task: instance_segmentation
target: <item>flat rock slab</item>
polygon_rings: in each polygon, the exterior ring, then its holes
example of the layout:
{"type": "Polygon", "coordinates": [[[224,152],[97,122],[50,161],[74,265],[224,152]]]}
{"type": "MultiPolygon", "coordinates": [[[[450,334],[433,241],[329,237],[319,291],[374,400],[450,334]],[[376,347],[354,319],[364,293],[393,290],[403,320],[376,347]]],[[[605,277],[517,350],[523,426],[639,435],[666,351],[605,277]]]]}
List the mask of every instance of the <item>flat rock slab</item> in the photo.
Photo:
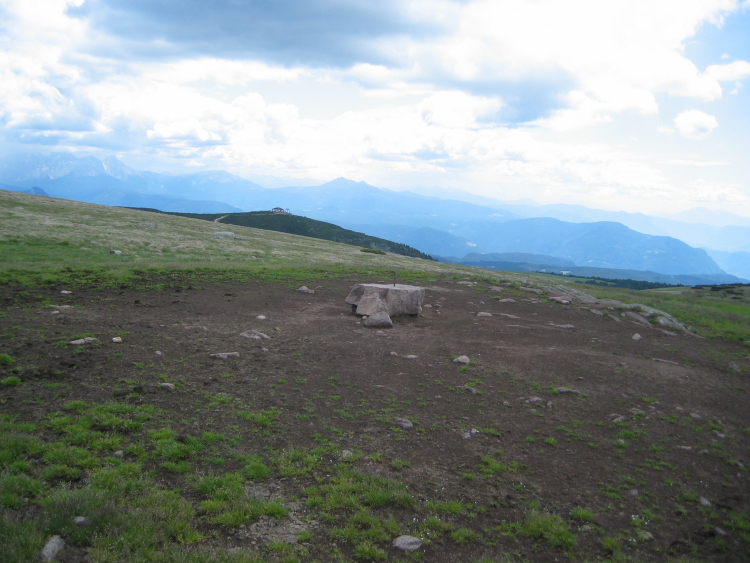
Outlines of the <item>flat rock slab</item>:
{"type": "Polygon", "coordinates": [[[345,302],[356,308],[356,315],[373,315],[380,312],[385,312],[390,317],[401,315],[417,315],[421,313],[425,293],[425,289],[421,287],[399,284],[358,284],[352,286],[345,302]]]}

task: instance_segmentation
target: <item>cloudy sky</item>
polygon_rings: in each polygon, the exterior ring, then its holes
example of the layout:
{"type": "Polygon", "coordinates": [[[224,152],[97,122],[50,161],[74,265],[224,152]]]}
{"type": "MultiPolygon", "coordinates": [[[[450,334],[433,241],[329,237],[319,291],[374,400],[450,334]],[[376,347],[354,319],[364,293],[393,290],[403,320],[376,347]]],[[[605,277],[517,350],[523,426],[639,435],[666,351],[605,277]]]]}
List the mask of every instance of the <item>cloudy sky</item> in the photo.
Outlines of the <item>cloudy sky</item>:
{"type": "Polygon", "coordinates": [[[383,187],[456,189],[505,200],[580,203],[600,208],[665,213],[700,205],[750,215],[750,0],[287,0],[0,0],[0,152],[67,150],[100,156],[117,155],[134,168],[176,172],[223,169],[245,176],[263,175],[324,181],[343,176],[383,187]]]}

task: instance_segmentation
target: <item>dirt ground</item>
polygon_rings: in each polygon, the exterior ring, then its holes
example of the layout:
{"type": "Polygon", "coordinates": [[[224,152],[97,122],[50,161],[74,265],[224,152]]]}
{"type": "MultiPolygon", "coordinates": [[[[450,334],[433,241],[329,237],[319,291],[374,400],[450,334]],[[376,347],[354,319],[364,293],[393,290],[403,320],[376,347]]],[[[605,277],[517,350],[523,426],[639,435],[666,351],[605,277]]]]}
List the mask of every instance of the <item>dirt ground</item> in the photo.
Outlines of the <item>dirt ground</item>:
{"type": "MultiPolygon", "coordinates": [[[[226,283],[147,290],[119,289],[75,289],[63,296],[61,287],[24,290],[1,288],[0,351],[14,356],[23,384],[0,387],[0,409],[25,421],[39,421],[71,400],[152,404],[165,411],[164,419],[182,436],[211,431],[239,436],[238,451],[268,456],[292,447],[312,448],[324,441],[354,453],[358,470],[403,481],[418,502],[412,507],[391,509],[405,534],[419,535],[429,501],[456,500],[470,508],[465,514],[440,516],[458,529],[473,529],[477,536],[463,543],[445,535],[426,543],[420,550],[425,561],[465,561],[502,555],[527,561],[602,560],[617,553],[646,561],[661,561],[683,556],[709,561],[750,560],[749,531],[742,529],[750,511],[747,465],[750,461],[750,350],[740,345],[667,332],[632,321],[615,308],[598,315],[585,306],[553,303],[536,294],[509,287],[494,292],[486,282],[471,286],[445,281],[427,289],[423,315],[394,318],[394,329],[366,329],[344,301],[351,284],[379,279],[305,281],[315,294],[304,294],[287,285],[268,283],[226,283]],[[509,525],[522,522],[532,510],[560,515],[577,538],[577,546],[567,553],[541,538],[528,537],[509,525]],[[279,423],[261,434],[237,412],[276,409],[279,423]],[[64,348],[66,340],[88,332],[100,342],[64,348]],[[491,475],[482,459],[492,458],[507,468],[491,475]],[[252,328],[271,337],[254,341],[239,334],[252,328]],[[592,512],[592,521],[573,517],[576,507],[592,512]],[[415,427],[404,430],[393,423],[396,418],[409,419],[415,427]],[[214,360],[210,354],[236,351],[240,356],[214,360]],[[471,358],[468,367],[452,361],[461,354],[471,358]]],[[[325,553],[334,547],[350,555],[352,547],[327,535],[328,524],[304,504],[306,487],[325,476],[326,468],[295,478],[272,477],[262,487],[293,505],[295,526],[310,529],[309,556],[325,562],[325,553]]],[[[213,536],[225,546],[256,549],[275,535],[259,525],[241,530],[221,530],[213,536]]],[[[189,495],[188,477],[158,470],[159,479],[189,495]]],[[[385,544],[389,559],[406,556],[385,544]]],[[[196,461],[196,473],[217,470],[196,461]]]]}

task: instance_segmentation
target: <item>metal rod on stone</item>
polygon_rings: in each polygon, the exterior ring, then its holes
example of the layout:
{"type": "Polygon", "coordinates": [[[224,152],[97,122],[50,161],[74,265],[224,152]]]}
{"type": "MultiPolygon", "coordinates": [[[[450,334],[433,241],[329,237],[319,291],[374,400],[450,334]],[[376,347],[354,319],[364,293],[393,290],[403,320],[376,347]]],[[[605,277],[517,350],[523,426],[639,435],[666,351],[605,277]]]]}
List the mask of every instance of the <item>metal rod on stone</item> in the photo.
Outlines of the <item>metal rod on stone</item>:
{"type": "Polygon", "coordinates": [[[395,288],[396,285],[396,271],[394,271],[394,279],[393,284],[395,288]]]}

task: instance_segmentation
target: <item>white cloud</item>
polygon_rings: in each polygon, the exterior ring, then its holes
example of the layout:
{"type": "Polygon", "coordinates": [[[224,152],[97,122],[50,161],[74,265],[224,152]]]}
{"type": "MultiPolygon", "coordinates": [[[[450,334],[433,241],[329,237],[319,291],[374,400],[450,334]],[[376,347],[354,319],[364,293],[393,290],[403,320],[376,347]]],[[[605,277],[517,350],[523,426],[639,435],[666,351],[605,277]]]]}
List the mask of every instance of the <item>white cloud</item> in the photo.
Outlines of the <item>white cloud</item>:
{"type": "Polygon", "coordinates": [[[688,138],[693,139],[700,139],[711,133],[718,125],[716,118],[699,110],[686,110],[677,115],[674,119],[675,126],[679,133],[688,138]]]}
{"type": "Polygon", "coordinates": [[[735,61],[731,63],[722,65],[711,65],[706,70],[706,75],[718,81],[734,81],[741,80],[750,76],[750,62],[744,61],[735,61]]]}

